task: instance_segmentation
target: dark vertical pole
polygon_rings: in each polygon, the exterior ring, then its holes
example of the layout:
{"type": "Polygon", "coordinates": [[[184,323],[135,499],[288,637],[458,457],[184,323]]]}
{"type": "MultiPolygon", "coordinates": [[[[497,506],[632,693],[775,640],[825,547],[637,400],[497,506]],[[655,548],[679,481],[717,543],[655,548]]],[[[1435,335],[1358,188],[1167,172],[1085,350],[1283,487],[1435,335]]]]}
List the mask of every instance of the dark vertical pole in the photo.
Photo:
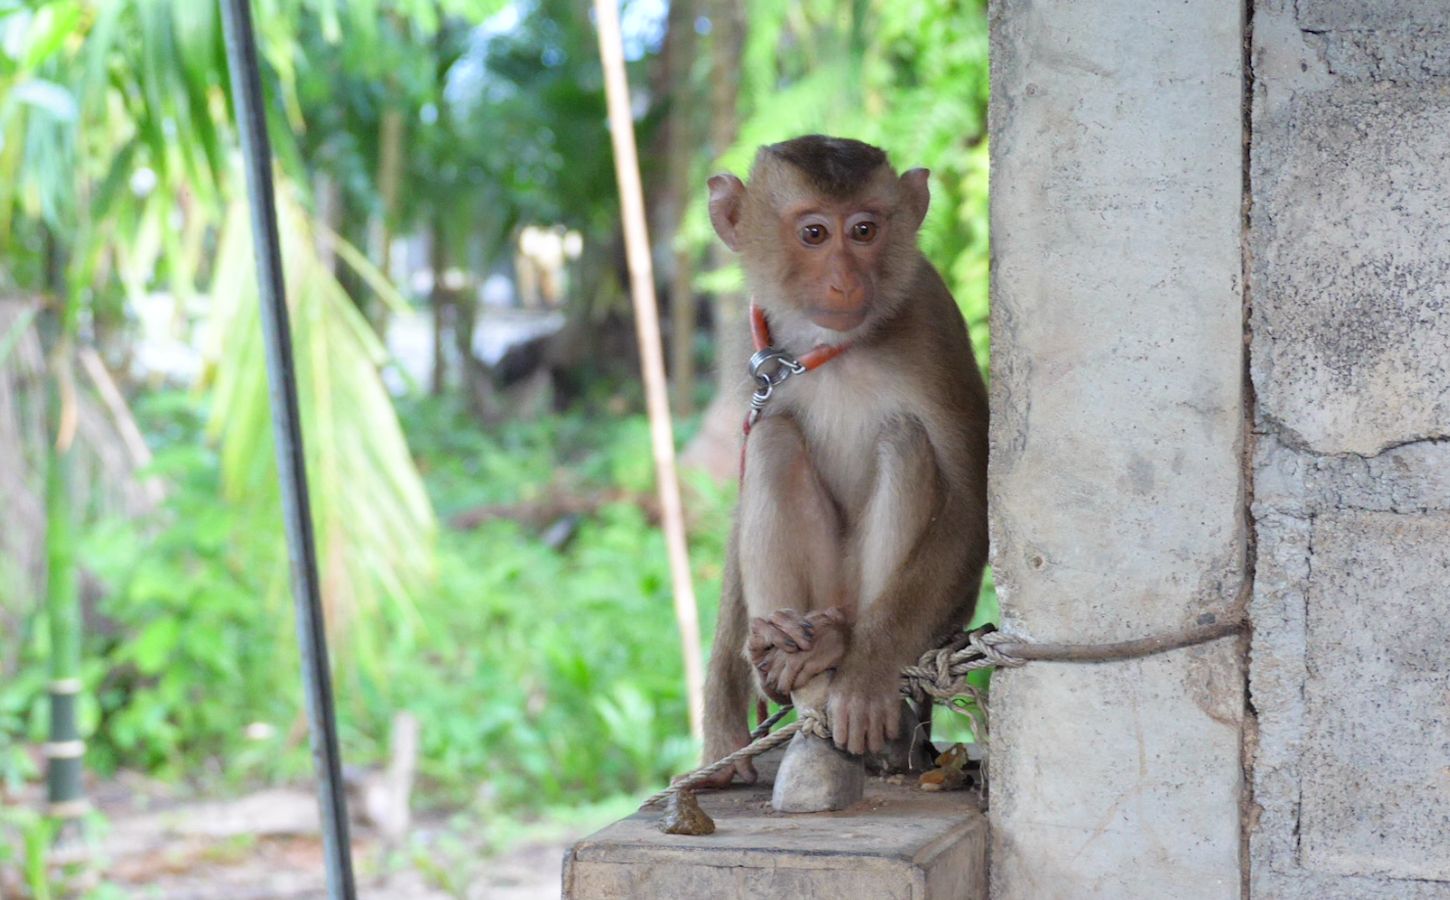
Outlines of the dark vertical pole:
{"type": "Polygon", "coordinates": [[[349,900],[356,895],[351,863],[347,813],[340,768],[340,759],[304,456],[296,380],[275,209],[271,151],[260,82],[258,58],[249,0],[221,0],[235,111],[242,143],[253,230],[275,442],[280,480],[314,766],[317,773],[329,896],[349,900]]]}

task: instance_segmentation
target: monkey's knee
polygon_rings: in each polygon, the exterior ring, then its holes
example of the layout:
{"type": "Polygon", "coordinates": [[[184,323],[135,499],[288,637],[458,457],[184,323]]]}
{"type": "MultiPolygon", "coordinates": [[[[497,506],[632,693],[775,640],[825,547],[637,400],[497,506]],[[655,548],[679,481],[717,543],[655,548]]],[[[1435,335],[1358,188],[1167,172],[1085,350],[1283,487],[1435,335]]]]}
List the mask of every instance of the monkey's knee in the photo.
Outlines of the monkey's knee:
{"type": "Polygon", "coordinates": [[[924,425],[914,416],[893,417],[882,429],[878,446],[878,464],[883,471],[895,477],[911,479],[918,478],[928,478],[935,482],[937,475],[937,465],[930,439],[924,425]]]}

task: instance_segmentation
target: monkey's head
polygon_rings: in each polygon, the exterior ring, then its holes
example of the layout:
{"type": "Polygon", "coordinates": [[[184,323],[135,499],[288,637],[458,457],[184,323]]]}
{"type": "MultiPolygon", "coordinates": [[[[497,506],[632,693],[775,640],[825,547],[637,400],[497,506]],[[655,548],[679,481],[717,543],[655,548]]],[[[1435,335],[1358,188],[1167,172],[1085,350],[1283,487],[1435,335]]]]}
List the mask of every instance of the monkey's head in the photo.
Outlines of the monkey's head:
{"type": "Polygon", "coordinates": [[[852,337],[892,314],[904,302],[917,259],[916,236],[929,205],[928,170],[916,167],[898,176],[881,149],[855,140],[809,135],[759,149],[746,184],[730,173],[709,178],[711,222],[722,241],[741,255],[746,283],[756,302],[772,313],[772,320],[794,334],[809,330],[811,341],[833,343],[852,337]]]}

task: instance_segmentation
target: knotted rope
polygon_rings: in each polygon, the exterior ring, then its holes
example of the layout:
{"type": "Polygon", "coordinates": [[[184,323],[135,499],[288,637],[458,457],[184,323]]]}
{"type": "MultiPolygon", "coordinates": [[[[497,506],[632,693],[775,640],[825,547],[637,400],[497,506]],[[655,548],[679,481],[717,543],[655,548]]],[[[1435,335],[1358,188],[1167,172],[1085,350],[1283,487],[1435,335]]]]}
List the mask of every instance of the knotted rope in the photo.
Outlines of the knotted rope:
{"type": "MultiPolygon", "coordinates": [[[[988,625],[956,636],[946,644],[922,654],[915,665],[905,667],[901,674],[901,693],[921,703],[927,698],[969,718],[975,735],[986,736],[986,700],[968,680],[969,672],[990,667],[1017,668],[1030,661],[1101,662],[1146,656],[1216,640],[1240,632],[1243,623],[1240,617],[1217,623],[1210,614],[1206,622],[1168,634],[1142,639],[1102,644],[1071,644],[1035,643],[988,625]]],[[[755,758],[789,741],[799,731],[830,741],[831,732],[823,711],[807,711],[796,721],[774,731],[770,731],[792,708],[787,705],[756,727],[747,746],[676,779],[669,787],[645,799],[641,808],[654,806],[684,791],[691,791],[706,780],[742,760],[755,758]]]]}

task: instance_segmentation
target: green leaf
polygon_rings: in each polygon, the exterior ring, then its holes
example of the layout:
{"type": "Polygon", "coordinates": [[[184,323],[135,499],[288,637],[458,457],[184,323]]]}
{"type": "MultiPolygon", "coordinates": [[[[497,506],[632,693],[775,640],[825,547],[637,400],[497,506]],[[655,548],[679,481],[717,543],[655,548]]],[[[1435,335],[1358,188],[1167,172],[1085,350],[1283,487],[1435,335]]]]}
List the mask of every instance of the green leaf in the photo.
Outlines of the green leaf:
{"type": "Polygon", "coordinates": [[[152,622],[136,639],[131,651],[131,655],[137,667],[143,674],[154,675],[165,669],[180,637],[180,628],[177,618],[165,617],[152,622]]]}

